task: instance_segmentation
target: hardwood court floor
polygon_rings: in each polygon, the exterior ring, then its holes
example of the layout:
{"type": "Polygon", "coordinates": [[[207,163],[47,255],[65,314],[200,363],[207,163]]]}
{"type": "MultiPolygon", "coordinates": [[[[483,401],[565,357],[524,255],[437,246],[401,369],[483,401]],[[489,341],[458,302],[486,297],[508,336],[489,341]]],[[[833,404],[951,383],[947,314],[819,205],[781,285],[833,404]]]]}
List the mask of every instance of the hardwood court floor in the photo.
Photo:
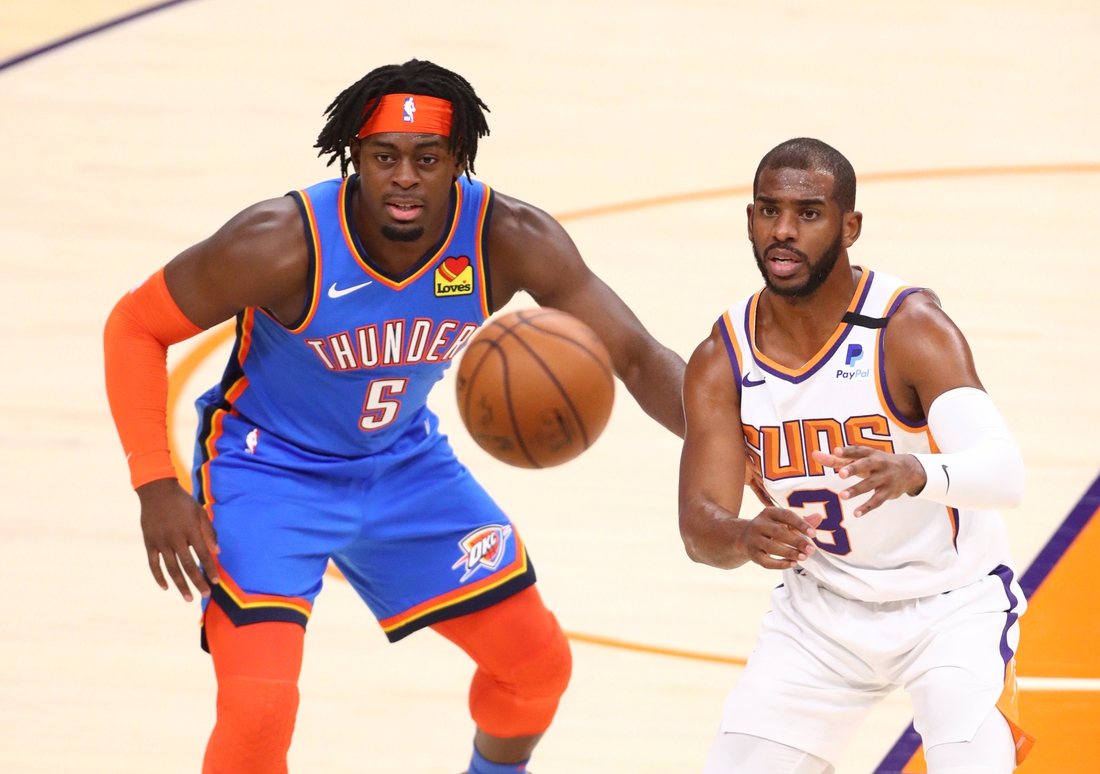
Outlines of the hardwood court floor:
{"type": "MultiPolygon", "coordinates": [[[[419,55],[463,72],[493,109],[477,173],[500,190],[562,215],[652,197],[673,197],[658,206],[591,213],[564,221],[586,257],[659,338],[686,357],[725,307],[760,284],[742,230],[745,194],[681,196],[746,186],[761,154],[788,136],[817,135],[848,153],[860,175],[865,231],[852,256],[868,266],[935,288],[972,343],[980,374],[1020,442],[1030,474],[1026,503],[1006,516],[1018,565],[1026,568],[1100,470],[1097,402],[1100,260],[1089,228],[1098,210],[1100,11],[1093,3],[840,3],[823,6],[703,2],[421,3],[401,10],[338,0],[286,5],[249,0],[192,0],[0,72],[0,271],[0,301],[10,320],[0,333],[0,531],[0,578],[10,595],[0,629],[0,772],[196,771],[213,717],[214,682],[207,656],[197,649],[197,609],[157,590],[145,568],[136,508],[103,396],[99,337],[105,315],[122,292],[246,205],[330,175],[310,150],[325,105],[340,89],[376,65],[419,55]],[[1043,173],[920,177],[872,181],[872,173],[1038,165],[1073,168],[1043,173]]],[[[459,425],[448,378],[432,400],[460,455],[518,523],[538,568],[542,593],[570,632],[732,657],[749,655],[775,576],[756,567],[726,573],[690,564],[674,526],[677,441],[645,418],[622,389],[607,435],[583,458],[559,469],[534,473],[504,468],[476,450],[459,425]]],[[[465,764],[472,729],[464,709],[470,662],[428,631],[391,648],[348,586],[333,580],[317,603],[302,680],[303,703],[291,759],[292,770],[456,772],[465,764]]],[[[558,719],[535,757],[539,774],[698,772],[737,667],[574,642],[575,674],[558,719]]],[[[11,3],[0,7],[1,58],[141,6],[115,3],[11,3]]],[[[907,699],[896,694],[876,710],[841,762],[840,774],[872,772],[911,718],[907,699]]],[[[182,385],[175,430],[179,448],[188,448],[188,401],[217,378],[224,355],[215,353],[182,385]]],[[[181,345],[170,359],[176,369],[192,345],[181,345]]],[[[1066,663],[1035,658],[1035,670],[1066,663]]],[[[1053,707],[1079,706],[1056,693],[1053,707]]],[[[1056,592],[1072,603],[1073,584],[1056,592]]]]}

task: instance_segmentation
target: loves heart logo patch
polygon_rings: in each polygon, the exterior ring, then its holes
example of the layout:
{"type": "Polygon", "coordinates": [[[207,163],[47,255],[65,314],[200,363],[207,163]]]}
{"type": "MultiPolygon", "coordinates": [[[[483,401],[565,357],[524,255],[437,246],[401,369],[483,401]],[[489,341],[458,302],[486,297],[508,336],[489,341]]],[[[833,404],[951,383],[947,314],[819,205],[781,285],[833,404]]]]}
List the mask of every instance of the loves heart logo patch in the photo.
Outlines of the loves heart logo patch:
{"type": "Polygon", "coordinates": [[[434,290],[435,296],[440,297],[470,295],[473,291],[473,269],[468,256],[446,257],[436,269],[434,275],[434,290]]]}

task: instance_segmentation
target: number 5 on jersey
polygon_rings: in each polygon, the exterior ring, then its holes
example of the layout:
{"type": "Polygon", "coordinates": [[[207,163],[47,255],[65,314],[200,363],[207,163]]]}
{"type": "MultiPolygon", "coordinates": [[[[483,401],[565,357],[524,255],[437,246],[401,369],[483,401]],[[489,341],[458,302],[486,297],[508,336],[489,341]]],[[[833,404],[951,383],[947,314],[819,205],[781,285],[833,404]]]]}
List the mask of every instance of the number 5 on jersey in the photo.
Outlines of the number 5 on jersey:
{"type": "Polygon", "coordinates": [[[408,380],[404,378],[385,378],[373,380],[368,386],[362,415],[359,421],[360,428],[365,431],[373,431],[387,426],[396,419],[401,406],[401,401],[392,396],[404,394],[408,380]]]}

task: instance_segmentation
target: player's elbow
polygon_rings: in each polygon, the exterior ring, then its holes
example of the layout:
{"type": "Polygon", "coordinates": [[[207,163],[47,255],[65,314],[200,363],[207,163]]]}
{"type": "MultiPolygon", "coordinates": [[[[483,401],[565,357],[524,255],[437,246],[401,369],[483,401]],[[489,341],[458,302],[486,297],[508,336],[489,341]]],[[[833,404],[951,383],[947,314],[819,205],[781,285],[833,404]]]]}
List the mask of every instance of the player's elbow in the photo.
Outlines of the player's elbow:
{"type": "Polygon", "coordinates": [[[694,507],[681,506],[679,522],[680,535],[687,555],[693,562],[721,569],[733,569],[744,563],[745,558],[738,556],[731,542],[715,534],[714,528],[708,529],[707,525],[710,520],[705,507],[698,505],[694,507]]]}
{"type": "Polygon", "coordinates": [[[698,527],[698,516],[694,508],[681,504],[679,512],[679,531],[687,556],[694,562],[708,564],[704,537],[698,527]]]}

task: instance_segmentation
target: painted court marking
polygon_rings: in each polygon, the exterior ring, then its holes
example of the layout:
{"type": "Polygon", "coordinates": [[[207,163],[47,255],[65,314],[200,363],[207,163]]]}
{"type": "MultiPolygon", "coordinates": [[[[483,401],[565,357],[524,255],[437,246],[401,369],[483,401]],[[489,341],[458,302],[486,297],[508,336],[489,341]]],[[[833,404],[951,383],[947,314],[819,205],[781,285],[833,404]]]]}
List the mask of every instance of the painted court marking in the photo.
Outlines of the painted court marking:
{"type": "MultiPolygon", "coordinates": [[[[1060,165],[1007,166],[967,168],[891,171],[861,175],[859,179],[861,183],[1058,174],[1100,174],[1100,164],[1083,163],[1060,165]]],[[[211,354],[234,335],[235,327],[231,320],[214,329],[193,348],[169,374],[168,429],[173,462],[182,486],[191,492],[190,471],[175,445],[173,430],[175,410],[183,387],[191,376],[211,354]]],[[[739,186],[642,199],[563,213],[555,216],[560,221],[576,220],[635,211],[683,203],[751,194],[752,186],[739,186]]],[[[693,660],[741,666],[746,665],[747,658],[662,647],[595,635],[566,631],[566,636],[571,640],[600,646],[693,660]]],[[[1019,685],[1022,690],[1096,691],[1099,681],[1041,677],[1019,677],[1019,685]]],[[[330,565],[329,574],[341,578],[336,568],[330,565]]],[[[1042,564],[1046,550],[1037,557],[1035,564],[1042,564]]],[[[1024,587],[1029,598],[1031,589],[1024,587]]]]}

